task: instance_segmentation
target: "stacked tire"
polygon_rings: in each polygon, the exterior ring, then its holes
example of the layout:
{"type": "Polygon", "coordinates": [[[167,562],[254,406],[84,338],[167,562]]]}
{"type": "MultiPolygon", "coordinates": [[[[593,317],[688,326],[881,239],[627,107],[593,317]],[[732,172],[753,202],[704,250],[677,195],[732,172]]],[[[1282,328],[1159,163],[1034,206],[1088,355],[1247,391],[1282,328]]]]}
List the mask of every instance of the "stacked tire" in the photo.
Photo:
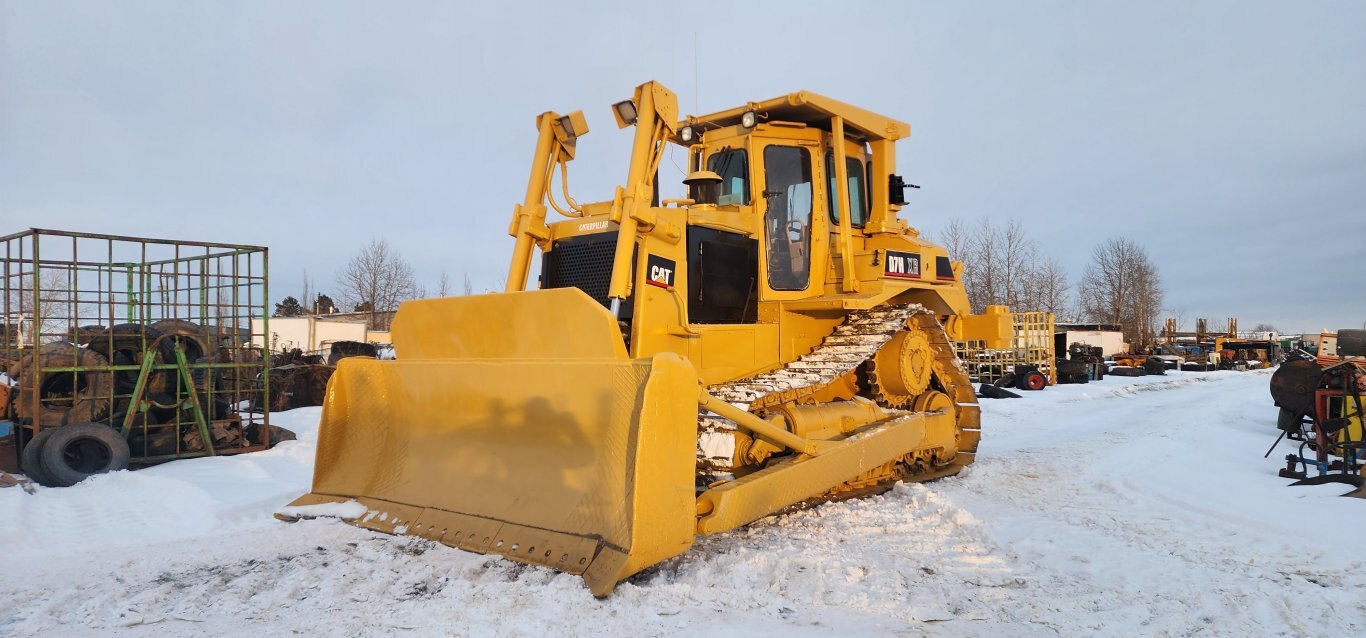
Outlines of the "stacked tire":
{"type": "Polygon", "coordinates": [[[1089,369],[1088,364],[1083,361],[1076,359],[1070,359],[1058,358],[1055,364],[1058,372],[1058,377],[1059,383],[1070,384],[1081,384],[1088,383],[1090,379],[1089,369]]]}
{"type": "Polygon", "coordinates": [[[46,368],[101,368],[109,365],[109,359],[94,350],[65,343],[44,344],[36,354],[29,354],[14,369],[19,381],[14,406],[16,414],[24,419],[39,419],[40,423],[59,425],[98,421],[108,416],[110,409],[108,385],[112,382],[109,372],[41,372],[46,368]]]}
{"type": "Polygon", "coordinates": [[[160,336],[171,336],[161,342],[161,356],[169,363],[176,361],[175,352],[177,348],[184,351],[187,361],[193,363],[212,354],[217,346],[209,328],[193,322],[177,319],[167,319],[152,323],[149,328],[160,336]]]}
{"type": "Polygon", "coordinates": [[[92,475],[127,469],[131,454],[128,443],[118,431],[107,425],[99,423],[74,423],[42,430],[25,445],[21,457],[21,468],[31,480],[48,487],[66,487],[76,484],[92,475]]]}
{"type": "MultiPolygon", "coordinates": [[[[130,408],[127,397],[133,393],[140,371],[135,369],[108,371],[109,366],[137,366],[143,364],[151,345],[164,336],[155,352],[150,353],[155,363],[174,362],[179,349],[191,364],[211,355],[216,345],[206,327],[184,320],[165,320],[150,324],[125,323],[108,328],[85,326],[71,334],[75,343],[48,343],[13,366],[9,376],[18,379],[13,406],[17,421],[40,428],[35,436],[31,428],[19,427],[20,436],[25,439],[20,458],[21,469],[31,480],[48,487],[69,487],[93,475],[127,469],[134,449],[116,426],[121,426],[130,408]]],[[[138,429],[131,437],[140,456],[153,456],[175,450],[176,432],[138,429]]],[[[156,371],[148,378],[146,392],[153,401],[173,405],[177,385],[176,372],[156,371]]],[[[180,408],[135,414],[135,425],[162,423],[180,408]]],[[[201,401],[215,420],[229,417],[230,405],[202,395],[201,401]]]]}
{"type": "MultiPolygon", "coordinates": [[[[87,336],[83,341],[88,349],[103,356],[108,363],[117,366],[142,365],[146,348],[162,336],[155,329],[141,324],[126,323],[115,325],[109,330],[87,336]]],[[[134,391],[139,371],[131,370],[117,370],[112,373],[116,394],[130,394],[134,391]]],[[[148,382],[160,390],[165,384],[166,374],[157,371],[148,382]]],[[[154,363],[161,363],[163,359],[160,355],[154,353],[154,363]]]]}

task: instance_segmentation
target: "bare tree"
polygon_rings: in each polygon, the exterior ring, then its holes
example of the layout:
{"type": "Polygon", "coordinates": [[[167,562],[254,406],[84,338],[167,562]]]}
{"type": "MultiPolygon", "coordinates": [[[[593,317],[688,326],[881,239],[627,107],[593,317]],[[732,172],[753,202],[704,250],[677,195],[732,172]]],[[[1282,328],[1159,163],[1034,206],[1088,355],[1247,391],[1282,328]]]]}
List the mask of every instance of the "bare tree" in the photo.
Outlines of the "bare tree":
{"type": "Polygon", "coordinates": [[[973,312],[982,313],[988,305],[1005,305],[1016,311],[1047,311],[1056,314],[1064,312],[1070,287],[1066,272],[1056,260],[1042,256],[1021,222],[1014,220],[1001,227],[988,219],[981,219],[971,228],[960,220],[950,221],[939,233],[938,238],[953,259],[964,262],[963,280],[973,312]]]}
{"type": "Polygon", "coordinates": [[[1003,292],[1005,304],[1013,309],[1033,311],[1038,310],[1037,299],[1031,299],[1026,303],[1027,288],[1031,282],[1034,268],[1038,260],[1037,248],[1028,236],[1022,223],[1017,220],[1011,220],[1004,228],[997,231],[1001,247],[1000,256],[1001,266],[999,274],[1001,278],[998,288],[1003,292]]]}
{"type": "Polygon", "coordinates": [[[973,312],[982,313],[987,305],[997,305],[1005,303],[1005,296],[999,288],[1000,280],[1000,236],[988,219],[982,219],[971,232],[964,257],[965,268],[964,283],[967,288],[973,312]]]}
{"type": "Polygon", "coordinates": [[[1154,265],[1142,247],[1127,238],[1113,238],[1097,246],[1093,251],[1093,257],[1079,285],[1079,299],[1082,311],[1091,321],[1119,324],[1130,344],[1141,345],[1150,342],[1156,333],[1156,323],[1163,295],[1159,276],[1154,265]]]}
{"type": "Polygon", "coordinates": [[[449,276],[447,272],[443,269],[439,280],[437,292],[437,297],[445,297],[450,296],[452,292],[452,288],[449,276]]]}
{"type": "Polygon", "coordinates": [[[1035,256],[1025,277],[1026,285],[1026,293],[1022,301],[1022,307],[1052,313],[1056,316],[1067,314],[1070,288],[1067,273],[1061,264],[1051,257],[1046,258],[1035,256]]]}
{"type": "Polygon", "coordinates": [[[90,301],[82,299],[82,295],[72,292],[71,272],[59,269],[41,268],[36,289],[31,273],[11,278],[8,300],[5,304],[4,313],[0,313],[0,325],[7,326],[7,339],[16,339],[21,335],[28,339],[36,332],[45,341],[67,333],[86,315],[90,315],[90,301]]]}
{"type": "Polygon", "coordinates": [[[371,329],[387,329],[392,313],[402,301],[422,295],[411,266],[384,239],[374,239],[364,246],[348,263],[336,281],[344,306],[361,309],[368,314],[367,323],[371,329]]]}
{"type": "Polygon", "coordinates": [[[961,218],[954,218],[944,226],[934,239],[938,241],[946,250],[950,259],[956,261],[965,261],[971,250],[971,233],[961,218]]]}
{"type": "Polygon", "coordinates": [[[463,289],[463,294],[467,296],[473,294],[473,286],[472,281],[468,274],[464,274],[463,289]]]}

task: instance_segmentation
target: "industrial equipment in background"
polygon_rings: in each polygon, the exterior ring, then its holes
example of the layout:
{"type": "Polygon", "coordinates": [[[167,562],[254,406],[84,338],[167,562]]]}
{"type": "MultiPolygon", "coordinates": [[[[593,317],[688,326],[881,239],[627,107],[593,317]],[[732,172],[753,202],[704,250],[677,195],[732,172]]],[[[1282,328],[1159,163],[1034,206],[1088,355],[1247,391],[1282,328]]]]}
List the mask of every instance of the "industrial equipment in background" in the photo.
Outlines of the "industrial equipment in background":
{"type": "Polygon", "coordinates": [[[1269,368],[1282,360],[1283,356],[1280,339],[1274,333],[1264,338],[1245,337],[1219,338],[1215,340],[1214,351],[1218,357],[1218,362],[1211,361],[1221,370],[1252,370],[1269,368]]]}
{"type": "Polygon", "coordinates": [[[269,423],[269,407],[259,400],[270,384],[261,350],[251,346],[250,318],[266,314],[267,249],[261,247],[33,229],[1,237],[4,325],[0,325],[0,359],[7,363],[0,381],[0,397],[8,398],[0,414],[8,423],[24,474],[44,486],[70,486],[94,474],[185,458],[260,451],[294,435],[269,423]]]}
{"type": "Polygon", "coordinates": [[[1127,348],[1120,324],[1098,324],[1056,323],[1054,327],[1054,350],[1056,354],[1056,381],[1061,384],[1080,384],[1103,379],[1108,369],[1106,361],[1107,356],[1123,353],[1127,348]]]}
{"type": "Polygon", "coordinates": [[[1162,342],[1176,345],[1184,351],[1203,356],[1215,351],[1215,339],[1226,339],[1239,337],[1237,317],[1229,317],[1223,326],[1212,324],[1208,318],[1196,318],[1194,331],[1180,331],[1178,318],[1170,317],[1165,319],[1163,329],[1160,336],[1162,342]]]}
{"type": "Polygon", "coordinates": [[[1178,368],[1182,359],[1178,356],[1145,353],[1141,354],[1126,354],[1113,355],[1109,363],[1107,373],[1116,376],[1126,376],[1131,377],[1151,375],[1164,375],[1166,370],[1178,368]]]}
{"type": "Polygon", "coordinates": [[[1090,345],[1084,342],[1072,342],[1064,351],[1066,356],[1057,358],[1058,383],[1067,384],[1078,384],[1102,380],[1108,370],[1103,347],[1090,345]]]}
{"type": "Polygon", "coordinates": [[[1028,391],[1036,391],[1057,383],[1054,315],[1046,312],[1012,312],[1005,306],[987,306],[982,315],[964,319],[971,327],[981,322],[991,326],[1010,325],[1010,339],[1003,344],[980,339],[966,339],[955,342],[956,354],[972,382],[983,384],[983,396],[991,397],[1002,396],[995,388],[1015,388],[1028,391]]]}
{"type": "Polygon", "coordinates": [[[909,184],[896,172],[895,142],[911,134],[904,123],[806,91],[700,116],[679,117],[674,93],[652,81],[612,108],[619,128],[635,127],[626,181],[607,201],[580,203],[570,196],[567,167],[588,127],[583,112],[541,114],[525,199],[515,207],[509,232],[516,239],[505,293],[403,302],[392,325],[396,361],[350,358],[338,363],[323,411],[312,492],[279,513],[285,519],[327,514],[353,499],[375,514],[350,518],[357,525],[581,574],[594,594],[604,596],[629,575],[689,549],[696,535],[726,531],[803,502],[876,493],[896,483],[951,476],[973,461],[979,438],[979,410],[973,386],[955,358],[954,343],[974,339],[999,349],[1012,339],[1009,317],[970,318],[960,264],[898,217],[909,184]],[[671,147],[686,151],[688,198],[660,199],[659,170],[671,147]],[[525,290],[536,251],[540,257],[539,290],[525,290]],[[567,218],[549,223],[549,207],[567,218]]]}
{"type": "Polygon", "coordinates": [[[1122,328],[1119,324],[1089,323],[1055,323],[1055,351],[1059,353],[1069,353],[1074,343],[1099,349],[1098,354],[1103,359],[1110,356],[1127,352],[1128,346],[1124,339],[1122,328]]]}
{"type": "Polygon", "coordinates": [[[1225,326],[1212,328],[1208,319],[1198,318],[1195,332],[1178,332],[1176,318],[1167,318],[1158,342],[1146,345],[1124,343],[1118,325],[1088,324],[1063,324],[1057,331],[1057,348],[1070,354],[1067,359],[1059,358],[1059,383],[1075,383],[1098,378],[1094,366],[1104,360],[1108,375],[1131,377],[1165,374],[1169,370],[1193,371],[1234,370],[1241,371],[1268,368],[1284,359],[1286,349],[1284,340],[1275,332],[1238,332],[1236,318],[1229,318],[1225,326]]]}
{"type": "Polygon", "coordinates": [[[1179,332],[1176,318],[1167,318],[1162,333],[1162,342],[1151,347],[1151,354],[1160,354],[1174,359],[1179,356],[1183,359],[1182,370],[1250,370],[1268,368],[1278,363],[1284,358],[1285,350],[1280,335],[1274,332],[1259,331],[1239,332],[1237,318],[1230,317],[1223,327],[1212,327],[1208,319],[1196,318],[1196,330],[1192,332],[1179,332]]]}
{"type": "Polygon", "coordinates": [[[1313,357],[1320,367],[1330,367],[1339,363],[1346,358],[1356,357],[1353,353],[1359,353],[1366,350],[1366,330],[1350,329],[1345,329],[1337,332],[1324,332],[1316,335],[1312,342],[1313,352],[1313,357]]]}
{"type": "Polygon", "coordinates": [[[1330,482],[1352,485],[1357,489],[1347,495],[1366,498],[1366,483],[1362,475],[1366,457],[1363,427],[1366,413],[1366,330],[1346,330],[1320,335],[1317,355],[1298,350],[1275,371],[1270,382],[1270,392],[1279,412],[1277,422],[1279,433],[1276,444],[1283,438],[1300,442],[1298,453],[1285,456],[1286,466],[1280,472],[1280,477],[1297,479],[1295,485],[1318,484],[1330,482]]]}

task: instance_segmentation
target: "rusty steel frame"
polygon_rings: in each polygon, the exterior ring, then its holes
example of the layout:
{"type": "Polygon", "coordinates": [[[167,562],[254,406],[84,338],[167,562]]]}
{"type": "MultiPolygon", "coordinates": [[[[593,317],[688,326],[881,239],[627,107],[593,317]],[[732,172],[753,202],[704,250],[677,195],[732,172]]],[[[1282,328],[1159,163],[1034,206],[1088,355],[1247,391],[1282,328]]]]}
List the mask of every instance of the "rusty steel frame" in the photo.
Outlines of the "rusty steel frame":
{"type": "MultiPolygon", "coordinates": [[[[262,334],[269,334],[268,289],[268,251],[267,247],[63,231],[34,228],[0,237],[0,372],[37,375],[43,382],[15,385],[13,394],[28,392],[28,406],[61,405],[63,399],[49,391],[49,378],[74,390],[69,404],[75,406],[76,394],[97,380],[107,389],[93,399],[109,403],[97,421],[113,426],[129,438],[133,464],[148,464],[175,459],[256,451],[270,447],[268,354],[253,345],[252,318],[262,318],[262,334]],[[246,444],[245,429],[253,424],[259,429],[260,444],[215,445],[209,430],[231,432],[246,444]],[[60,342],[72,347],[71,365],[50,365],[41,354],[60,342]],[[151,434],[167,430],[174,432],[174,451],[150,453],[151,434]],[[82,365],[86,351],[100,347],[110,356],[100,365],[82,365]],[[175,379],[154,393],[148,380],[156,374],[175,379]],[[207,350],[194,360],[186,359],[185,349],[190,342],[207,350]],[[162,330],[150,326],[165,319],[191,322],[162,330]],[[167,423],[154,423],[153,409],[172,416],[167,423]],[[137,378],[132,388],[119,386],[130,376],[137,378]],[[139,433],[142,447],[131,445],[139,433]],[[190,445],[197,431],[199,448],[190,445]]],[[[47,428],[63,424],[45,422],[41,406],[34,414],[16,415],[15,421],[30,437],[47,428]]]]}

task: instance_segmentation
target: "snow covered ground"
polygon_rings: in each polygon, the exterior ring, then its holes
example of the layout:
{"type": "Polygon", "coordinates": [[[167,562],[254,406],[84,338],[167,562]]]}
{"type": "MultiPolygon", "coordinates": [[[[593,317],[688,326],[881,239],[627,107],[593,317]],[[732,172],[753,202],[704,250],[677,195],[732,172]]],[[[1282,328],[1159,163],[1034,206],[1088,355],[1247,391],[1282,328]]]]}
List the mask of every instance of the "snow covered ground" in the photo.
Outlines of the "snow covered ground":
{"type": "Polygon", "coordinates": [[[308,488],[318,408],[281,413],[278,420],[301,438],[257,455],[186,461],[94,478],[71,489],[0,490],[0,593],[0,635],[392,635],[766,636],[865,635],[1361,635],[1366,632],[1366,500],[1336,498],[1343,486],[1291,488],[1274,474],[1290,443],[1262,459],[1276,432],[1265,372],[1182,373],[1052,388],[1014,400],[984,401],[984,439],[978,462],[959,478],[898,488],[880,497],[834,504],[764,520],[736,532],[701,539],[692,551],[623,583],[607,600],[594,600],[578,578],[412,539],[384,536],[332,521],[276,522],[271,513],[308,488]]]}

